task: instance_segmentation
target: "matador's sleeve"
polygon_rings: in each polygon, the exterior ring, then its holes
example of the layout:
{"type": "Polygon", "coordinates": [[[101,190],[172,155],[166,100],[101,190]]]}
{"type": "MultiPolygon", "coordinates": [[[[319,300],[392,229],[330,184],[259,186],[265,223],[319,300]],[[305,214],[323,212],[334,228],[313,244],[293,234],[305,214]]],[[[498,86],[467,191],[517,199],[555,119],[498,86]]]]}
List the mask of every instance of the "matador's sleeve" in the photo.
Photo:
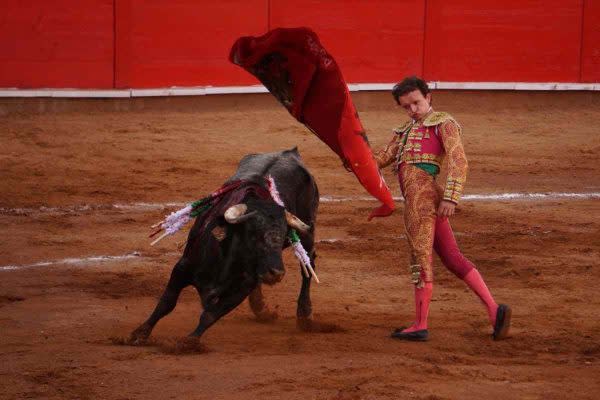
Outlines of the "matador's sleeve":
{"type": "Polygon", "coordinates": [[[440,125],[440,134],[446,153],[448,160],[448,174],[444,192],[443,199],[457,204],[463,191],[463,187],[466,181],[468,166],[467,160],[460,135],[461,131],[460,126],[453,120],[447,120],[440,125]]]}
{"type": "Polygon", "coordinates": [[[377,163],[379,169],[383,169],[392,163],[396,158],[400,143],[398,134],[394,133],[394,135],[392,139],[385,148],[379,151],[374,153],[374,157],[377,163]]]}

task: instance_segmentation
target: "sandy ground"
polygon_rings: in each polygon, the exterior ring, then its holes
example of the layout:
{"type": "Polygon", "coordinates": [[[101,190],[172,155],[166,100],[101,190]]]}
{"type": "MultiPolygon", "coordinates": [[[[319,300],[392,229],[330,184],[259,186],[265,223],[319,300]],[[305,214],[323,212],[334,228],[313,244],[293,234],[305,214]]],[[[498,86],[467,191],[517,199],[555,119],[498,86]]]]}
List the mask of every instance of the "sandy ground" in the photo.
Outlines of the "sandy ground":
{"type": "MultiPolygon", "coordinates": [[[[176,341],[194,329],[201,308],[194,289],[186,288],[175,311],[156,326],[150,346],[134,347],[117,344],[149,315],[177,257],[184,233],[150,248],[147,228],[176,207],[117,207],[139,203],[186,203],[213,191],[235,170],[236,163],[245,153],[280,150],[297,145],[324,195],[367,195],[330,150],[296,122],[268,94],[191,98],[121,100],[0,100],[0,223],[3,240],[0,249],[0,399],[356,399],[407,398],[422,399],[509,398],[530,399],[597,398],[600,387],[600,301],[597,293],[600,277],[600,199],[464,201],[452,221],[463,252],[475,262],[497,299],[514,308],[512,338],[493,343],[485,312],[475,295],[436,261],[436,282],[430,316],[430,342],[405,344],[388,338],[392,328],[411,321],[413,314],[412,289],[405,271],[408,257],[400,211],[388,218],[365,222],[374,201],[321,202],[317,231],[319,284],[312,287],[315,319],[336,324],[342,329],[332,333],[304,333],[295,329],[295,308],[300,276],[293,254],[286,252],[287,275],[283,282],[265,290],[269,305],[278,309],[279,320],[268,324],[256,322],[246,303],[217,323],[202,339],[206,352],[177,352],[176,341]],[[63,259],[129,254],[130,258],[76,263],[63,259]],[[58,260],[64,261],[46,266],[33,264],[58,260]]],[[[464,126],[464,140],[471,167],[466,194],[518,192],[600,192],[600,97],[597,93],[473,92],[436,92],[433,106],[453,113],[464,126]]],[[[353,95],[373,148],[387,144],[391,128],[404,120],[388,93],[360,93],[353,95]]],[[[398,196],[398,184],[388,170],[385,176],[398,196]]]]}

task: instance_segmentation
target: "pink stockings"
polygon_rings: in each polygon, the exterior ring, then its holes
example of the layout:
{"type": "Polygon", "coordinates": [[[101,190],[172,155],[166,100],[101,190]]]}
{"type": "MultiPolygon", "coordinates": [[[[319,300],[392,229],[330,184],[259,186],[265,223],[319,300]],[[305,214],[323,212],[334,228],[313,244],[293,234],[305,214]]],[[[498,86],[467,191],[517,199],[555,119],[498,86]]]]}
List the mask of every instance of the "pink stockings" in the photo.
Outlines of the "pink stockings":
{"type": "Polygon", "coordinates": [[[443,264],[452,272],[466,283],[472,291],[476,293],[487,309],[489,320],[494,327],[498,305],[495,301],[478,270],[475,267],[460,251],[457,244],[451,227],[448,218],[436,218],[436,222],[434,242],[434,249],[439,256],[443,264]]]}
{"type": "Polygon", "coordinates": [[[402,331],[407,333],[416,331],[421,330],[427,329],[427,324],[429,309],[429,305],[431,300],[433,288],[433,282],[425,282],[424,287],[420,288],[415,287],[414,293],[415,297],[415,320],[412,326],[402,331]]]}
{"type": "Polygon", "coordinates": [[[496,315],[498,307],[498,305],[495,301],[484,281],[477,269],[473,269],[462,279],[469,287],[473,291],[474,291],[487,308],[488,316],[492,327],[494,327],[496,319],[496,315]]]}
{"type": "MultiPolygon", "coordinates": [[[[460,251],[455,240],[451,227],[447,218],[436,218],[434,237],[434,248],[445,267],[466,283],[472,291],[476,293],[487,309],[489,320],[493,327],[494,325],[498,306],[486,285],[478,270],[474,266],[460,251]]],[[[427,321],[433,286],[433,282],[426,282],[424,287],[419,289],[415,287],[415,320],[412,326],[403,331],[406,332],[427,329],[427,321]]]]}

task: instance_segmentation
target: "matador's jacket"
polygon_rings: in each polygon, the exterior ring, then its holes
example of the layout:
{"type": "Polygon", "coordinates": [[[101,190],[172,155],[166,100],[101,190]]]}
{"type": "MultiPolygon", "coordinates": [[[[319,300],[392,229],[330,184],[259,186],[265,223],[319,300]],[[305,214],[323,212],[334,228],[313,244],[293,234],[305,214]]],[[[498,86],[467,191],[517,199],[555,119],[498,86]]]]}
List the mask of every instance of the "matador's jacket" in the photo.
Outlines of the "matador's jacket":
{"type": "MultiPolygon", "coordinates": [[[[408,239],[411,250],[411,271],[413,283],[419,285],[423,282],[433,282],[432,253],[434,244],[437,208],[441,199],[457,204],[461,196],[468,169],[467,161],[461,139],[461,127],[450,114],[442,112],[432,112],[420,121],[410,121],[393,130],[394,136],[387,146],[374,155],[380,169],[392,164],[398,174],[400,185],[405,201],[404,220],[408,239]],[[446,181],[442,188],[437,185],[435,179],[446,156],[448,172],[446,181]]],[[[436,242],[436,250],[445,244],[436,242]]]]}

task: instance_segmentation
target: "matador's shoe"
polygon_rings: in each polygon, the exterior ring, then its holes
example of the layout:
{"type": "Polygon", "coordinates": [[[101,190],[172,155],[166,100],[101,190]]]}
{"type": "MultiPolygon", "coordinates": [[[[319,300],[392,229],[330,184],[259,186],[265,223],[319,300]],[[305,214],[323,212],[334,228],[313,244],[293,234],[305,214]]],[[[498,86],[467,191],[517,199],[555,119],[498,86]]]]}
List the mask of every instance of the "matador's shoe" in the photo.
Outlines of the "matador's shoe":
{"type": "Polygon", "coordinates": [[[396,329],[392,332],[391,337],[397,339],[411,341],[428,341],[428,329],[419,330],[411,332],[401,332],[406,329],[406,327],[402,327],[396,329]]]}
{"type": "Polygon", "coordinates": [[[493,340],[500,340],[505,339],[508,335],[509,331],[512,312],[511,308],[507,305],[501,303],[498,307],[494,328],[493,335],[492,333],[493,340]]]}

